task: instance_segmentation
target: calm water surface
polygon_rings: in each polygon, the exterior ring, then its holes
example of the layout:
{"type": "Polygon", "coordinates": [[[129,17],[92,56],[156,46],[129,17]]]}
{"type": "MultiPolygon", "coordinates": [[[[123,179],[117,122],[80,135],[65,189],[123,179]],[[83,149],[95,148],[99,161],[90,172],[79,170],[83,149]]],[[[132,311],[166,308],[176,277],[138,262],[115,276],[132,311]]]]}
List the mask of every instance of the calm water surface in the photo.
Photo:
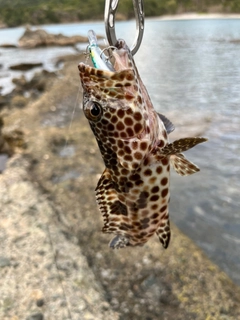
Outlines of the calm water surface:
{"type": "MultiPolygon", "coordinates": [[[[209,138],[209,142],[199,146],[188,152],[187,157],[201,167],[201,173],[185,178],[172,173],[171,219],[206,252],[208,256],[230,275],[235,282],[240,285],[240,142],[240,44],[233,40],[240,40],[240,20],[203,20],[167,21],[147,20],[143,43],[135,59],[143,80],[147,87],[155,108],[165,115],[174,110],[178,110],[179,114],[188,115],[190,119],[195,119],[201,114],[211,117],[212,121],[210,128],[204,135],[209,138]]],[[[4,86],[7,82],[7,77],[12,78],[7,66],[20,62],[29,61],[42,61],[47,69],[54,69],[54,58],[60,55],[73,52],[71,47],[65,48],[51,48],[27,50],[13,49],[0,49],[0,62],[3,66],[0,70],[0,85],[4,86]]],[[[89,29],[93,29],[99,34],[105,35],[103,22],[97,23],[73,24],[43,26],[48,32],[69,35],[79,34],[86,35],[89,29]]],[[[131,44],[133,40],[135,25],[132,21],[118,23],[117,34],[131,44]]],[[[16,43],[23,32],[23,28],[0,30],[0,43],[16,43]]]]}

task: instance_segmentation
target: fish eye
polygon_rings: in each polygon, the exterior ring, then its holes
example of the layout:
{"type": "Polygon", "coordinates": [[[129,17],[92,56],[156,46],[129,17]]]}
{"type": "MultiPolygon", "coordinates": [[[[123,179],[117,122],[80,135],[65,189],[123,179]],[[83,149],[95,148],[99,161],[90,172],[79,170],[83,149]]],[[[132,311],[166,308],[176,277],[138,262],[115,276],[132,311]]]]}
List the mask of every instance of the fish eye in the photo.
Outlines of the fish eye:
{"type": "Polygon", "coordinates": [[[92,121],[99,121],[102,115],[102,107],[98,102],[94,101],[89,101],[87,105],[85,106],[84,111],[87,118],[92,121]]]}
{"type": "Polygon", "coordinates": [[[93,117],[95,117],[99,116],[99,115],[101,112],[101,106],[97,103],[93,103],[91,107],[90,112],[93,117]]]}

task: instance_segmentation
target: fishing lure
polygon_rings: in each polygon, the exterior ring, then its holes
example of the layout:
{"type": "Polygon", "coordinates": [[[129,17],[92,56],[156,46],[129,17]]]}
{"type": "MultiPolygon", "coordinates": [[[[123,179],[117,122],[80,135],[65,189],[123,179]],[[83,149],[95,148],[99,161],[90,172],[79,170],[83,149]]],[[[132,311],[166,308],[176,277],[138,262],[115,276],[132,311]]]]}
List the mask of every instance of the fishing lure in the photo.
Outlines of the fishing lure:
{"type": "Polygon", "coordinates": [[[93,64],[95,68],[102,70],[109,70],[114,71],[114,69],[108,58],[100,48],[98,45],[96,35],[93,30],[89,30],[88,34],[89,44],[87,48],[93,64]]]}

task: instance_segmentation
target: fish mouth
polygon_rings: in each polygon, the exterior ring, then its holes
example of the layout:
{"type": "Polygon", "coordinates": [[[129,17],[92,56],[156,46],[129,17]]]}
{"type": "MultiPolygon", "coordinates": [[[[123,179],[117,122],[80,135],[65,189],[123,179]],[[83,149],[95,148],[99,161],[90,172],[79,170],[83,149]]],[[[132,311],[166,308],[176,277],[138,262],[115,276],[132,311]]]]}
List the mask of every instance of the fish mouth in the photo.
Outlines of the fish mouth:
{"type": "Polygon", "coordinates": [[[97,40],[97,36],[93,30],[89,30],[88,33],[89,44],[87,50],[91,59],[93,64],[93,68],[104,71],[109,71],[116,72],[131,68],[132,64],[131,62],[132,58],[131,53],[129,49],[124,40],[121,39],[117,41],[117,43],[113,46],[106,47],[105,49],[101,50],[98,44],[97,40]]]}
{"type": "Polygon", "coordinates": [[[130,59],[131,55],[130,51],[124,40],[120,40],[122,39],[118,40],[116,50],[113,50],[113,56],[115,60],[114,67],[116,71],[121,71],[127,69],[132,69],[132,64],[131,60],[133,59],[130,59]]]}

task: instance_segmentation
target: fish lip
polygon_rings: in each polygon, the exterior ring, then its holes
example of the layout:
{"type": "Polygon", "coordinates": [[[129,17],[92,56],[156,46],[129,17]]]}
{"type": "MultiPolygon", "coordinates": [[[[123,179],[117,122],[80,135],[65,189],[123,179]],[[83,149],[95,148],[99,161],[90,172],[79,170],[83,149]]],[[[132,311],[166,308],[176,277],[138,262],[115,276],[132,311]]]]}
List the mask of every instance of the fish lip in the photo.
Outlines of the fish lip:
{"type": "Polygon", "coordinates": [[[81,62],[78,64],[78,67],[79,71],[85,71],[86,67],[93,69],[98,69],[88,64],[81,62]]]}
{"type": "Polygon", "coordinates": [[[105,70],[97,68],[94,67],[94,66],[81,62],[78,64],[78,68],[79,72],[84,74],[86,71],[87,68],[89,73],[90,71],[90,74],[92,70],[97,70],[101,71],[112,72],[114,73],[116,71],[105,70]]]}

